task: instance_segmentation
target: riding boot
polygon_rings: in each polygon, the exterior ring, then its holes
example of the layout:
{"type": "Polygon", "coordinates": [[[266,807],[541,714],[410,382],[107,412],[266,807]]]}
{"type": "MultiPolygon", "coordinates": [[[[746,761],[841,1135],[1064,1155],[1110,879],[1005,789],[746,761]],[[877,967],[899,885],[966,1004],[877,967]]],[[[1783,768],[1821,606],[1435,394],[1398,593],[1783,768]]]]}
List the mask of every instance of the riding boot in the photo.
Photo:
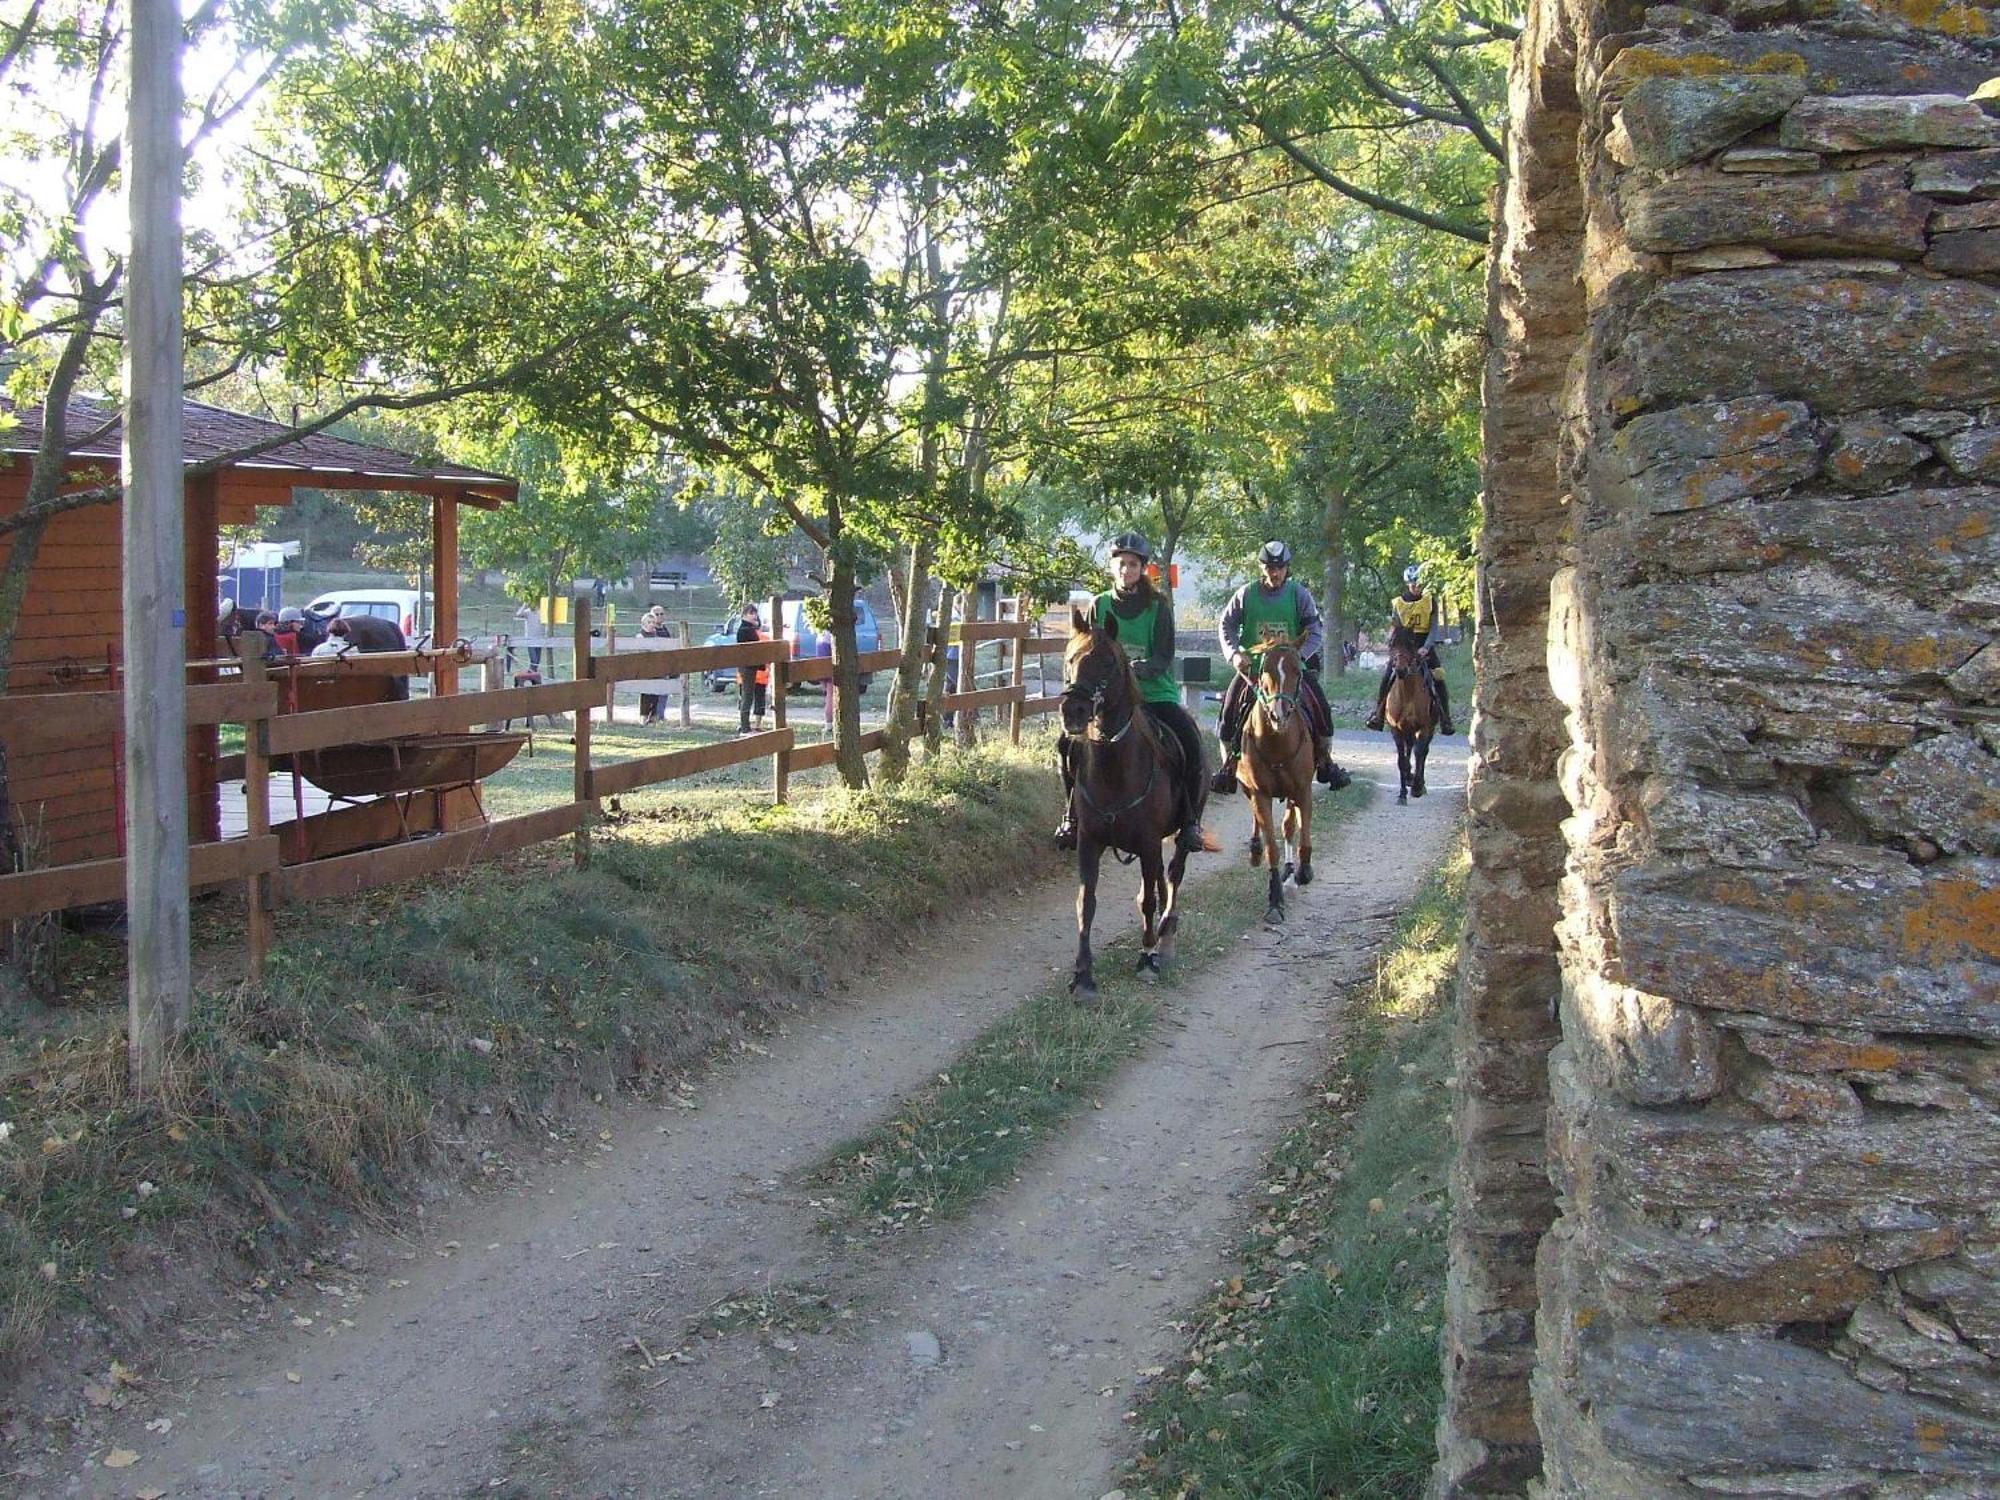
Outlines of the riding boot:
{"type": "Polygon", "coordinates": [[[1224,743],[1222,761],[1210,782],[1210,791],[1219,794],[1229,794],[1237,789],[1236,769],[1241,746],[1224,743]]]}
{"type": "Polygon", "coordinates": [[[1433,685],[1439,718],[1438,733],[1448,736],[1456,734],[1450,710],[1447,685],[1441,673],[1433,673],[1431,679],[1433,685]]]}
{"type": "Polygon", "coordinates": [[[1349,785],[1352,778],[1346,771],[1332,760],[1330,749],[1330,736],[1315,735],[1314,740],[1316,779],[1331,788],[1337,790],[1349,785]]]}
{"type": "Polygon", "coordinates": [[[1385,667],[1379,688],[1377,702],[1373,711],[1366,721],[1366,728],[1373,730],[1380,730],[1384,728],[1384,715],[1387,696],[1393,681],[1393,668],[1385,667]]]}

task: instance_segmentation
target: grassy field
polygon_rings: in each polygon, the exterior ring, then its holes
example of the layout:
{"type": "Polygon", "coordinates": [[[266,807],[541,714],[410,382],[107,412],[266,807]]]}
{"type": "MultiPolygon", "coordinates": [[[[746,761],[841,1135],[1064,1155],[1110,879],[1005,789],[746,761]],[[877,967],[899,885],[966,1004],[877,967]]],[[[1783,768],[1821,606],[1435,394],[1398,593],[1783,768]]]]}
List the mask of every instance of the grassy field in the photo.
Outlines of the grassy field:
{"type": "Polygon", "coordinates": [[[1451,1047],[1449,1005],[1468,862],[1463,847],[1414,902],[1375,981],[1352,999],[1341,1059],[1319,1086],[1318,1105],[1289,1133],[1266,1167],[1257,1201],[1268,1204],[1245,1242],[1243,1274],[1218,1287],[1199,1315],[1188,1357],[1157,1380],[1140,1413],[1145,1449],[1127,1479],[1128,1490],[1163,1497],[1266,1497],[1270,1500],[1317,1500],[1321,1497],[1410,1497],[1421,1493],[1435,1456],[1434,1430],[1442,1390],[1438,1345],[1444,1287],[1451,1047]]]}
{"type": "MultiPolygon", "coordinates": [[[[504,863],[355,901],[286,911],[265,988],[219,987],[197,995],[195,1023],[170,1065],[164,1108],[140,1108],[123,1089],[122,953],[115,938],[71,939],[69,1009],[11,1006],[0,1017],[0,1363],[16,1364],[37,1345],[57,1308],[88,1312],[120,1294],[110,1269],[164,1247],[227,1246],[216,1274],[283,1261],[339,1215],[395,1203],[418,1171],[473,1169],[478,1148],[520,1126],[542,1140],[565,1136],[591,1097],[653,1089],[769,1018],[841,983],[1002,869],[1017,884],[1057,867],[1040,834],[1055,817],[1056,786],[1045,743],[1015,751],[947,752],[896,790],[811,789],[781,808],[762,789],[681,784],[657,807],[628,806],[595,840],[592,868],[575,872],[566,842],[538,847],[504,863]]],[[[227,897],[204,903],[197,917],[198,967],[239,974],[240,909],[227,897]]]]}

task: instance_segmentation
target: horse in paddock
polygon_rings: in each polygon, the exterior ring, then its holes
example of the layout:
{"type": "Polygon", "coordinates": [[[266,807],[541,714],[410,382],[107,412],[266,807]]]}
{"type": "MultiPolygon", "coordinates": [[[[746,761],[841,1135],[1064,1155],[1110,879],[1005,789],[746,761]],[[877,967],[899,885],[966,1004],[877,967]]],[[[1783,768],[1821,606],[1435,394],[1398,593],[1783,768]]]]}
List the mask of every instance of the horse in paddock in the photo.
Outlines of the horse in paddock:
{"type": "Polygon", "coordinates": [[[1399,779],[1398,805],[1406,805],[1409,798],[1425,796],[1425,765],[1437,722],[1435,701],[1420,658],[1419,648],[1399,635],[1390,645],[1389,663],[1393,680],[1384,708],[1384,724],[1396,744],[1399,779]]]}
{"type": "Polygon", "coordinates": [[[1139,689],[1126,654],[1112,635],[1097,627],[1081,609],[1072,609],[1072,635],[1065,653],[1061,716],[1068,745],[1064,752],[1075,783],[1078,868],[1078,947],[1069,990],[1084,1004],[1097,997],[1090,941],[1102,855],[1108,850],[1141,864],[1142,955],[1136,969],[1142,976],[1157,977],[1162,963],[1175,958],[1179,920],[1177,901],[1188,854],[1177,847],[1168,863],[1161,844],[1176,835],[1182,819],[1181,777],[1189,774],[1178,739],[1157,727],[1141,705],[1139,689]]]}
{"type": "Polygon", "coordinates": [[[1268,858],[1267,924],[1285,920],[1283,883],[1289,876],[1302,888],[1313,879],[1311,831],[1314,753],[1312,729],[1300,702],[1304,669],[1292,640],[1282,633],[1267,633],[1263,640],[1254,701],[1245,722],[1238,781],[1252,805],[1255,825],[1250,844],[1251,867],[1268,858]],[[1275,815],[1279,803],[1285,805],[1281,827],[1275,815]]]}

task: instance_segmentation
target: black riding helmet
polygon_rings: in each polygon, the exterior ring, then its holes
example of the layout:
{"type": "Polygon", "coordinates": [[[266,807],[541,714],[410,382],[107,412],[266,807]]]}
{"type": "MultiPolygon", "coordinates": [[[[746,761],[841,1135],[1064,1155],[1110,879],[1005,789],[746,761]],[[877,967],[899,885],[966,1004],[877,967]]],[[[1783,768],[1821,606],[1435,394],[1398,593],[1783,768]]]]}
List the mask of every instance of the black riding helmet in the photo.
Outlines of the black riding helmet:
{"type": "Polygon", "coordinates": [[[1136,556],[1143,564],[1151,562],[1151,552],[1150,543],[1144,535],[1136,532],[1124,532],[1112,538],[1110,546],[1110,553],[1114,558],[1122,553],[1128,553],[1136,556]]]}
{"type": "Polygon", "coordinates": [[[1293,554],[1289,545],[1281,540],[1272,540],[1266,542],[1260,550],[1258,557],[1260,565],[1283,567],[1289,567],[1293,554]]]}

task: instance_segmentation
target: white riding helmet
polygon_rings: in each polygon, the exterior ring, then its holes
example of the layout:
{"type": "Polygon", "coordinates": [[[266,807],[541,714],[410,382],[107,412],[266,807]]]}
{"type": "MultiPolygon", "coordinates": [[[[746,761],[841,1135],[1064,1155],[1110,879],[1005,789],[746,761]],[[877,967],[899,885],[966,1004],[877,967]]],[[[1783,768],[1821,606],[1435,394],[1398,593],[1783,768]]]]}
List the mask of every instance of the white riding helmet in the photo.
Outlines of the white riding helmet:
{"type": "Polygon", "coordinates": [[[1413,563],[1404,570],[1403,579],[1406,584],[1414,585],[1420,581],[1422,572],[1421,566],[1413,563]]]}

